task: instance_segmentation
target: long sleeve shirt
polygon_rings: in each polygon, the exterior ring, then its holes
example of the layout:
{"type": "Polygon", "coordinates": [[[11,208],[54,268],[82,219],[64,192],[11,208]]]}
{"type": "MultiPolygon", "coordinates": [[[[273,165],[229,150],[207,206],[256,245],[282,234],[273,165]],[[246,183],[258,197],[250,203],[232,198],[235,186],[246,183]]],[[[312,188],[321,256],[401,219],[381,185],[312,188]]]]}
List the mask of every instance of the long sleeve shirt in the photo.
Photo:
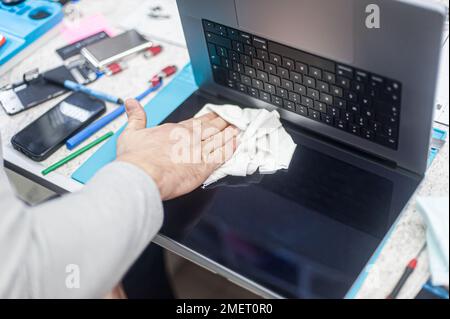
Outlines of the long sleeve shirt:
{"type": "Polygon", "coordinates": [[[0,136],[0,298],[101,298],[117,284],[128,269],[160,229],[163,219],[163,210],[159,192],[154,182],[144,171],[130,164],[115,162],[105,167],[79,192],[67,195],[35,207],[27,207],[16,197],[3,169],[3,158],[0,136]]]}

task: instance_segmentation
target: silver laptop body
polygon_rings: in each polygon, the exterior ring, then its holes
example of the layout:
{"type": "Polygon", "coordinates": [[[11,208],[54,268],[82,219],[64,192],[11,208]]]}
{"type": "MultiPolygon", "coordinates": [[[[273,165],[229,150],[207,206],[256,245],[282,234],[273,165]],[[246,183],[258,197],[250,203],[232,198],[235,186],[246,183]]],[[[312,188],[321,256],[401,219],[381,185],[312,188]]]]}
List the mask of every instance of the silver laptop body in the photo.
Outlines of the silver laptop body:
{"type": "Polygon", "coordinates": [[[201,90],[213,95],[226,97],[243,106],[260,107],[278,110],[283,118],[303,128],[384,160],[396,166],[423,176],[426,169],[432,125],[435,95],[441,49],[442,32],[446,13],[444,7],[431,1],[401,0],[179,0],[177,2],[196,80],[201,90]]]}

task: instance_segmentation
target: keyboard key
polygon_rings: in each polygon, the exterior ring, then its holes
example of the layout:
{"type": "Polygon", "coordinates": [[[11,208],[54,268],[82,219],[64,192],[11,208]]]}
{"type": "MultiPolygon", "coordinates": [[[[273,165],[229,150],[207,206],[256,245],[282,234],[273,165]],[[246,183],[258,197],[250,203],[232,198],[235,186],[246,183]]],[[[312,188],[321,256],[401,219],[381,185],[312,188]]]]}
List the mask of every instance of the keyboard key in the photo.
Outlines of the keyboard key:
{"type": "Polygon", "coordinates": [[[237,85],[237,89],[241,92],[247,94],[247,86],[243,85],[245,84],[240,83],[237,85]]]}
{"type": "Polygon", "coordinates": [[[308,108],[302,105],[297,105],[296,108],[296,113],[297,113],[303,116],[307,117],[308,115],[308,108]]]}
{"type": "Polygon", "coordinates": [[[232,69],[232,63],[229,59],[225,58],[221,58],[221,62],[222,66],[227,68],[228,69],[232,69]]]}
{"type": "Polygon", "coordinates": [[[277,86],[281,86],[281,81],[280,77],[270,74],[269,75],[269,83],[274,85],[277,86]]]}
{"type": "Polygon", "coordinates": [[[340,109],[336,107],[328,107],[327,110],[327,114],[333,116],[335,118],[340,118],[340,109]]]}
{"type": "Polygon", "coordinates": [[[360,112],[360,106],[354,103],[349,103],[348,106],[348,110],[354,113],[355,113],[359,114],[360,112]]]}
{"type": "Polygon", "coordinates": [[[334,124],[334,120],[333,116],[323,113],[321,113],[321,121],[327,124],[328,125],[333,126],[334,124]]]}
{"type": "Polygon", "coordinates": [[[329,91],[329,84],[326,83],[322,81],[317,81],[317,89],[323,92],[324,92],[328,93],[329,91]]]}
{"type": "Polygon", "coordinates": [[[305,64],[300,62],[296,62],[295,65],[295,70],[300,73],[304,74],[308,74],[308,66],[305,64]]]}
{"type": "Polygon", "coordinates": [[[301,96],[298,94],[291,92],[289,92],[289,100],[297,104],[301,103],[301,96]]]}
{"type": "Polygon", "coordinates": [[[261,59],[263,61],[267,62],[269,61],[269,57],[268,52],[260,49],[258,49],[257,52],[257,58],[261,59]]]}
{"type": "Polygon", "coordinates": [[[241,63],[233,62],[233,70],[237,72],[242,73],[244,72],[244,67],[241,63]]]}
{"type": "Polygon", "coordinates": [[[351,124],[351,122],[348,126],[348,131],[356,135],[360,135],[360,126],[355,124],[351,124]]]}
{"type": "Polygon", "coordinates": [[[292,91],[293,90],[293,86],[294,86],[293,82],[290,81],[285,79],[282,79],[281,82],[281,87],[289,91],[292,91]]]}
{"type": "Polygon", "coordinates": [[[315,102],[314,100],[314,109],[322,113],[326,113],[327,111],[327,105],[324,103],[316,100],[315,102]]]}
{"type": "Polygon", "coordinates": [[[240,62],[240,58],[238,53],[236,51],[230,50],[229,53],[230,59],[235,62],[240,62]]]}
{"type": "Polygon", "coordinates": [[[350,80],[344,77],[338,76],[337,79],[337,84],[342,87],[346,89],[349,89],[350,87],[350,80]]]}
{"type": "Polygon", "coordinates": [[[375,137],[375,133],[372,131],[368,129],[364,128],[362,128],[361,131],[361,136],[369,140],[373,140],[375,137]]]}
{"type": "Polygon", "coordinates": [[[257,69],[256,74],[257,79],[258,79],[264,82],[268,82],[268,74],[265,72],[258,70],[257,69]]]}
{"type": "Polygon", "coordinates": [[[234,71],[230,71],[229,74],[230,78],[235,81],[239,81],[240,79],[240,75],[239,73],[234,71]]]}
{"type": "Polygon", "coordinates": [[[228,28],[227,30],[228,36],[230,39],[235,40],[239,40],[239,31],[231,28],[228,28]]]}
{"type": "Polygon", "coordinates": [[[397,137],[397,129],[390,127],[385,127],[383,131],[383,134],[391,138],[393,138],[397,137]]]}
{"type": "Polygon", "coordinates": [[[366,72],[360,71],[356,71],[355,77],[356,81],[364,83],[368,82],[369,76],[366,72]]]}
{"type": "Polygon", "coordinates": [[[307,91],[307,96],[313,99],[314,100],[318,100],[320,96],[319,95],[319,91],[318,91],[314,89],[308,88],[307,91]]]}
{"type": "Polygon", "coordinates": [[[354,117],[352,112],[346,111],[341,114],[341,118],[347,121],[348,122],[353,122],[353,117],[354,117]]]}
{"type": "Polygon", "coordinates": [[[337,86],[332,85],[331,88],[331,92],[334,96],[341,97],[339,98],[343,97],[343,92],[342,88],[341,88],[337,86]]]}
{"type": "Polygon", "coordinates": [[[277,96],[273,95],[272,96],[272,104],[273,104],[279,107],[282,107],[283,103],[283,99],[277,96]]]}
{"type": "Polygon", "coordinates": [[[333,105],[333,97],[330,95],[322,92],[321,94],[320,92],[320,101],[325,103],[329,105],[333,105]]]}
{"type": "Polygon", "coordinates": [[[340,108],[345,109],[347,108],[347,102],[345,100],[338,98],[335,97],[334,99],[334,103],[333,105],[340,108]]]}
{"type": "Polygon", "coordinates": [[[344,120],[343,120],[340,119],[335,121],[335,127],[336,127],[342,130],[347,130],[347,122],[344,120]]]}
{"type": "Polygon", "coordinates": [[[294,83],[294,92],[295,92],[301,95],[306,95],[306,87],[297,83],[294,83]]]}
{"type": "Polygon", "coordinates": [[[241,75],[241,82],[248,86],[251,86],[252,82],[252,79],[249,77],[245,75],[241,75]]]}
{"type": "Polygon", "coordinates": [[[243,54],[241,54],[240,57],[240,62],[245,65],[250,66],[252,66],[252,60],[250,56],[243,54]]]}
{"type": "Polygon", "coordinates": [[[239,40],[245,44],[248,45],[252,45],[252,39],[251,35],[248,34],[243,32],[239,32],[239,40]]]}
{"type": "Polygon", "coordinates": [[[244,45],[241,43],[236,41],[232,41],[232,49],[238,52],[239,53],[244,53],[244,45]]]}
{"type": "Polygon", "coordinates": [[[314,110],[310,108],[308,108],[308,117],[317,121],[320,121],[321,120],[321,116],[320,112],[314,110]]]}
{"type": "Polygon", "coordinates": [[[303,84],[309,87],[314,88],[316,87],[316,84],[315,79],[312,78],[308,76],[304,76],[303,79],[303,84]]]}
{"type": "Polygon", "coordinates": [[[289,79],[289,71],[287,69],[280,67],[278,67],[277,72],[277,74],[281,77],[285,79],[289,79]]]}
{"type": "Polygon", "coordinates": [[[271,53],[270,52],[269,57],[270,62],[276,65],[280,66],[282,65],[281,56],[280,56],[276,54],[271,53]]]}
{"type": "Polygon", "coordinates": [[[348,78],[353,78],[353,69],[350,67],[342,65],[337,65],[337,69],[336,72],[338,76],[342,76],[348,78]]]}
{"type": "Polygon", "coordinates": [[[360,93],[364,93],[364,88],[365,88],[363,84],[361,82],[353,81],[351,87],[352,90],[356,92],[362,94],[360,93]]]}
{"type": "Polygon", "coordinates": [[[319,69],[314,67],[310,67],[309,71],[309,75],[310,75],[315,78],[320,80],[322,77],[322,71],[319,69]]]}
{"type": "Polygon", "coordinates": [[[290,72],[290,77],[291,81],[298,83],[302,83],[302,75],[296,72],[290,72]]]}
{"type": "Polygon", "coordinates": [[[265,51],[268,50],[267,40],[257,37],[253,37],[253,45],[256,49],[260,49],[265,51]]]}
{"type": "Polygon", "coordinates": [[[357,94],[353,92],[349,91],[346,91],[344,97],[346,99],[351,102],[357,102],[358,98],[357,94]]]}
{"type": "Polygon", "coordinates": [[[305,96],[302,96],[301,99],[301,104],[309,108],[313,108],[314,107],[314,103],[312,99],[305,96]]]}
{"type": "Polygon", "coordinates": [[[264,70],[264,62],[258,59],[253,59],[253,66],[258,70],[264,70]]]}
{"type": "Polygon", "coordinates": [[[284,108],[290,111],[295,112],[295,103],[292,102],[288,100],[284,100],[283,102],[284,104],[284,108]]]}
{"type": "Polygon", "coordinates": [[[245,45],[244,46],[244,52],[245,54],[250,56],[252,57],[256,57],[256,51],[254,47],[253,46],[245,45]]]}
{"type": "Polygon", "coordinates": [[[271,95],[268,93],[264,91],[260,91],[259,94],[260,99],[266,102],[270,103],[271,101],[271,95]]]}
{"type": "Polygon", "coordinates": [[[335,84],[336,79],[334,74],[329,72],[324,72],[324,80],[332,84],[335,84]]]}
{"type": "Polygon", "coordinates": [[[256,89],[252,87],[248,89],[249,94],[253,97],[255,98],[259,98],[259,91],[256,89]]]}
{"type": "Polygon", "coordinates": [[[248,76],[253,78],[256,77],[256,71],[255,69],[251,67],[245,66],[244,71],[244,73],[248,76]]]}
{"type": "Polygon", "coordinates": [[[282,88],[278,87],[276,89],[276,95],[283,98],[283,99],[287,99],[288,97],[288,91],[282,88]]]}
{"type": "Polygon", "coordinates": [[[267,92],[271,94],[275,94],[276,92],[276,87],[273,85],[268,83],[264,83],[264,90],[267,92]]]}
{"type": "Polygon", "coordinates": [[[265,71],[272,74],[276,75],[277,73],[277,67],[273,64],[269,63],[265,63],[265,71]]]}
{"type": "Polygon", "coordinates": [[[295,71],[295,64],[293,60],[283,57],[283,67],[284,67],[288,69],[293,71],[294,69],[295,71]]]}
{"type": "Polygon", "coordinates": [[[228,57],[228,53],[227,49],[219,46],[218,48],[217,46],[217,54],[222,57],[226,58],[228,57]]]}
{"type": "Polygon", "coordinates": [[[261,81],[256,79],[252,79],[252,87],[257,88],[255,89],[262,90],[264,87],[264,83],[261,81]]]}

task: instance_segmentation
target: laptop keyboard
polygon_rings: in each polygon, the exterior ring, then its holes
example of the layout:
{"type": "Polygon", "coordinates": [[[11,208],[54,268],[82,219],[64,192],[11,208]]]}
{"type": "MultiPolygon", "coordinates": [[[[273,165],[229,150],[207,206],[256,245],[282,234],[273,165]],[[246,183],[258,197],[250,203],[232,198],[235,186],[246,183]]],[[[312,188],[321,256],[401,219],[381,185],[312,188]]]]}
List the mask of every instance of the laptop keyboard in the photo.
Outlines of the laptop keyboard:
{"type": "Polygon", "coordinates": [[[399,128],[401,99],[401,83],[376,74],[358,69],[280,44],[209,21],[202,20],[215,82],[222,85],[300,115],[322,123],[392,149],[397,149],[399,128]]]}

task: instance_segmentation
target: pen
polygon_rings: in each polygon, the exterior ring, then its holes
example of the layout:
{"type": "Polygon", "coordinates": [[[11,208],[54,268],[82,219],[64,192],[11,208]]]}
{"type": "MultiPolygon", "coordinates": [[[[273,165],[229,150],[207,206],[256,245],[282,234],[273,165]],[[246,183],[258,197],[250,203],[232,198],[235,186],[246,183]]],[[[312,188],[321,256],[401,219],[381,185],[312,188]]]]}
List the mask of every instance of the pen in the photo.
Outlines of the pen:
{"type": "Polygon", "coordinates": [[[101,143],[109,138],[115,134],[111,131],[104,135],[87,145],[66,157],[42,171],[42,175],[46,175],[64,165],[92,148],[101,143]]]}
{"type": "Polygon", "coordinates": [[[411,260],[410,261],[404,271],[400,279],[392,291],[387,297],[386,299],[396,299],[398,295],[408,279],[415,270],[417,266],[419,257],[426,247],[426,244],[424,244],[419,252],[416,257],[411,260]]]}
{"type": "Polygon", "coordinates": [[[43,75],[44,79],[48,81],[64,87],[69,90],[77,92],[81,92],[93,97],[106,101],[120,105],[124,103],[123,99],[112,95],[89,88],[81,84],[68,80],[63,80],[53,77],[47,75],[43,75]]]}

